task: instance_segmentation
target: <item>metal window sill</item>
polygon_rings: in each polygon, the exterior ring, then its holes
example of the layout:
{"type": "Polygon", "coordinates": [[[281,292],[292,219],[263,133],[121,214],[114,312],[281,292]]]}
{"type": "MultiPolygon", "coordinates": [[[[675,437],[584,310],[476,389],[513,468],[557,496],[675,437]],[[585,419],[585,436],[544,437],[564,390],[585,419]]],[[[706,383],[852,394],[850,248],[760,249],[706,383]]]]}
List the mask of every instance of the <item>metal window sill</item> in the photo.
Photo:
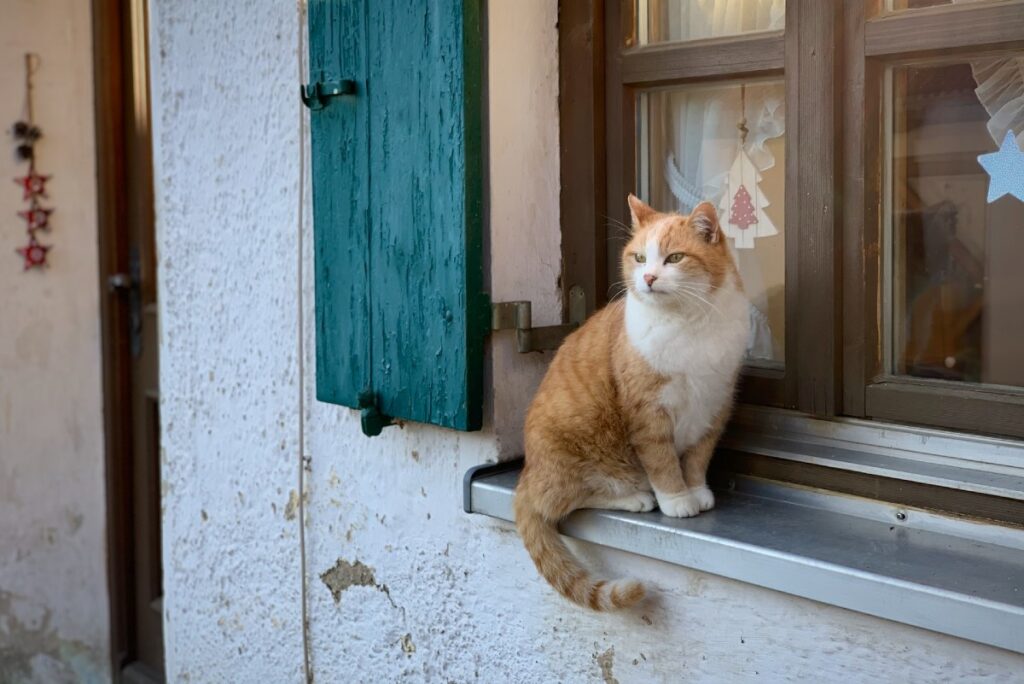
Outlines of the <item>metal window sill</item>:
{"type": "MultiPolygon", "coordinates": [[[[1014,651],[1024,654],[1024,530],[957,519],[869,500],[821,492],[738,476],[731,491],[716,491],[717,508],[692,519],[667,518],[656,511],[644,514],[593,510],[576,511],[563,522],[560,530],[568,536],[867,614],[1014,651]]],[[[464,501],[465,510],[512,522],[512,498],[522,462],[472,468],[465,478],[464,501]]]]}

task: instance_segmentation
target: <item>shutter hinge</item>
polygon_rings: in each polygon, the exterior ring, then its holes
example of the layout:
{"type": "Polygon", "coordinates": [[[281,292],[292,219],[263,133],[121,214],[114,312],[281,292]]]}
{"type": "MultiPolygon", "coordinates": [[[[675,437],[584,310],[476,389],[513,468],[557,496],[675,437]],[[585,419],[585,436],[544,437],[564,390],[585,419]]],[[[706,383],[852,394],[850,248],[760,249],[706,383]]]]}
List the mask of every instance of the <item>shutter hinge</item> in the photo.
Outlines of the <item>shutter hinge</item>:
{"type": "Polygon", "coordinates": [[[563,325],[536,327],[532,327],[532,305],[530,301],[518,301],[491,303],[491,330],[516,330],[517,351],[523,353],[544,351],[557,349],[565,338],[580,326],[586,318],[586,299],[584,289],[579,286],[573,286],[569,292],[569,322],[563,325]]]}

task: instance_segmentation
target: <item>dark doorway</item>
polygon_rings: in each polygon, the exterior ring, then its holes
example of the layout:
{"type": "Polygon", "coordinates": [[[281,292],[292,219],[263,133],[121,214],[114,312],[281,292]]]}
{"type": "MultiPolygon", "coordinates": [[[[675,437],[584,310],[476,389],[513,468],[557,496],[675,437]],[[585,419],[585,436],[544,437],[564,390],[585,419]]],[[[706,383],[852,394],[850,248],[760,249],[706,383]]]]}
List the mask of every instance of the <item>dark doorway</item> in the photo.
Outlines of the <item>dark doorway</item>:
{"type": "Polygon", "coordinates": [[[113,669],[116,682],[162,682],[164,667],[162,622],[161,511],[156,267],[146,5],[144,0],[93,0],[93,15],[100,241],[100,270],[102,299],[109,548],[113,669]]]}

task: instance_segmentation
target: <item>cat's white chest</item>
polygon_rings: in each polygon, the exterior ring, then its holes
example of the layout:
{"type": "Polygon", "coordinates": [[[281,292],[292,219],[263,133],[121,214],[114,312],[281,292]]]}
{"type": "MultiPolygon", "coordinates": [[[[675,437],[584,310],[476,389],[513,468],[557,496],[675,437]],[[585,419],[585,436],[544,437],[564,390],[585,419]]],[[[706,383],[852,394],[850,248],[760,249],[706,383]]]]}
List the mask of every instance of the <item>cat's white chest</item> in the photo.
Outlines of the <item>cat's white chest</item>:
{"type": "Polygon", "coordinates": [[[713,425],[717,416],[732,400],[735,375],[745,352],[748,335],[748,305],[740,293],[732,293],[718,299],[720,314],[695,320],[672,315],[640,302],[627,300],[626,311],[626,331],[632,344],[656,372],[669,377],[659,396],[660,403],[673,420],[675,448],[681,453],[698,442],[713,425]]]}

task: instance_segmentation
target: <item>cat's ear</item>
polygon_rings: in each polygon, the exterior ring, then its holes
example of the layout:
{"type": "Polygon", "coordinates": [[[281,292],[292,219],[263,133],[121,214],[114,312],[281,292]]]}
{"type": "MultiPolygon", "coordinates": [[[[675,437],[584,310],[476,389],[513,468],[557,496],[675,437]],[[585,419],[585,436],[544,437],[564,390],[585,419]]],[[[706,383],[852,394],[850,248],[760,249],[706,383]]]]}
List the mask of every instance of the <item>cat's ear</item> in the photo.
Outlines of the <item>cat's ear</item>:
{"type": "Polygon", "coordinates": [[[657,213],[654,209],[645,203],[633,194],[631,192],[628,196],[628,203],[630,208],[634,230],[641,226],[657,213]]]}
{"type": "Polygon", "coordinates": [[[693,230],[708,243],[718,243],[721,239],[721,230],[719,224],[717,212],[713,204],[706,201],[697,205],[688,218],[688,223],[693,230]]]}

